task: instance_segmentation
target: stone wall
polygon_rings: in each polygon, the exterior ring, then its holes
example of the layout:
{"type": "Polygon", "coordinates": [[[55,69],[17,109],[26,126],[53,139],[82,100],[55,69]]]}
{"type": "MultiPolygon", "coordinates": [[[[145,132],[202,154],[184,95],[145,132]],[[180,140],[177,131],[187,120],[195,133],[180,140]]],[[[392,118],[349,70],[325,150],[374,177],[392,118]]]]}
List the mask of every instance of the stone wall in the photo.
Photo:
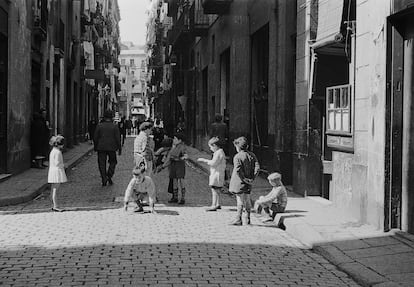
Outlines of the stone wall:
{"type": "Polygon", "coordinates": [[[17,173],[30,167],[30,130],[32,110],[31,93],[31,33],[30,12],[31,6],[24,0],[10,1],[9,10],[9,64],[8,75],[9,73],[8,92],[8,147],[7,160],[8,172],[13,173],[17,173]]]}

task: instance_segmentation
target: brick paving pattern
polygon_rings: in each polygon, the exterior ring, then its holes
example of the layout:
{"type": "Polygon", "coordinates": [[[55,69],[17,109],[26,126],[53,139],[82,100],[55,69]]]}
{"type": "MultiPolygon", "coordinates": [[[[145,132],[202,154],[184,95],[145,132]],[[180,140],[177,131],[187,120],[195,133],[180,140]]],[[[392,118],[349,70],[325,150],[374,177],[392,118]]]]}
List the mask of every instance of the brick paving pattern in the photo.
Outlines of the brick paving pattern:
{"type": "Polygon", "coordinates": [[[345,274],[320,256],[313,253],[283,231],[272,226],[264,226],[259,219],[252,216],[252,226],[228,226],[235,214],[235,199],[228,196],[222,196],[223,209],[217,212],[205,212],[204,207],[210,204],[210,191],[207,185],[207,176],[195,168],[187,167],[187,197],[185,206],[166,203],[169,197],[166,191],[168,182],[166,170],[154,176],[158,191],[159,202],[156,206],[158,214],[136,214],[131,210],[124,212],[116,198],[122,196],[130,178],[132,166],[132,138],[128,138],[122,155],[118,160],[113,186],[101,187],[96,154],[91,154],[68,173],[69,183],[63,184],[59,194],[62,205],[68,211],[61,213],[50,212],[51,205],[48,192],[28,203],[0,208],[0,286],[277,286],[359,286],[345,274]]]}

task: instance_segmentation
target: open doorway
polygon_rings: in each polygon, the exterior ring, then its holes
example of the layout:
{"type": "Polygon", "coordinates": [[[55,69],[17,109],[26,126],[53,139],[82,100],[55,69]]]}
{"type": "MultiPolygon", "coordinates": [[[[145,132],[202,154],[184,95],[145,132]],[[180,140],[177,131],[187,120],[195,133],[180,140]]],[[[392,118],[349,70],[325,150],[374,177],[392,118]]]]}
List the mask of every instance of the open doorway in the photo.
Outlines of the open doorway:
{"type": "Polygon", "coordinates": [[[255,147],[260,149],[260,147],[267,146],[268,134],[268,89],[269,67],[269,25],[267,24],[253,34],[251,38],[252,52],[251,50],[252,56],[251,63],[252,67],[251,80],[251,94],[253,98],[253,105],[252,109],[253,115],[253,143],[255,147]]]}

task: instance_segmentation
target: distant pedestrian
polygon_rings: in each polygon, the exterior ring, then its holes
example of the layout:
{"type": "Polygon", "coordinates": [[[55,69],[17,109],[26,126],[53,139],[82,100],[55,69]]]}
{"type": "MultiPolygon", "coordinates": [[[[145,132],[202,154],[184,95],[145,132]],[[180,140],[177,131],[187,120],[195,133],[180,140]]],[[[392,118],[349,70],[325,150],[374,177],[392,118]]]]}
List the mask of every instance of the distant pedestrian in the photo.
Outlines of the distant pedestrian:
{"type": "Polygon", "coordinates": [[[130,118],[129,118],[125,121],[126,131],[128,135],[131,135],[132,122],[130,118]]]}
{"type": "Polygon", "coordinates": [[[50,146],[53,146],[49,156],[48,184],[49,182],[51,185],[51,193],[52,201],[53,205],[52,210],[56,212],[60,212],[65,211],[60,208],[58,202],[57,197],[57,193],[61,183],[67,182],[67,177],[65,171],[62,150],[64,146],[64,137],[60,135],[56,136],[52,136],[50,140],[50,146]]]}
{"type": "Polygon", "coordinates": [[[89,139],[93,144],[93,139],[94,135],[97,125],[96,120],[93,118],[89,121],[88,126],[89,139]]]}
{"type": "Polygon", "coordinates": [[[126,127],[125,118],[126,117],[122,116],[118,123],[118,127],[120,132],[121,140],[121,145],[124,146],[126,135],[126,127]]]}
{"type": "Polygon", "coordinates": [[[137,135],[138,123],[137,119],[135,118],[133,118],[132,121],[132,133],[133,135],[137,135]]]}
{"type": "Polygon", "coordinates": [[[167,160],[163,165],[163,167],[169,167],[169,176],[173,181],[173,189],[172,198],[167,202],[174,203],[185,204],[185,196],[186,192],[185,183],[185,161],[188,157],[186,150],[185,140],[185,136],[180,133],[176,133],[173,139],[173,146],[171,150],[168,155],[167,160]],[[181,192],[181,197],[178,201],[178,194],[179,188],[181,192]]]}
{"type": "Polygon", "coordinates": [[[230,182],[229,191],[236,195],[237,205],[237,215],[235,219],[230,225],[242,225],[242,218],[243,208],[245,209],[247,216],[247,224],[250,224],[251,201],[250,196],[252,184],[259,172],[260,167],[257,158],[254,153],[247,151],[248,143],[245,137],[236,138],[233,143],[237,152],[233,160],[233,164],[234,166],[230,182]]]}
{"type": "Polygon", "coordinates": [[[116,150],[117,151],[121,152],[120,134],[119,129],[117,125],[113,123],[112,118],[113,116],[111,111],[105,111],[104,116],[103,122],[99,123],[96,129],[94,136],[94,148],[98,153],[98,164],[102,182],[102,186],[106,186],[107,184],[112,185],[113,181],[112,179],[115,172],[115,169],[117,162],[116,150]],[[106,169],[107,159],[109,164],[108,170],[106,169]]]}
{"type": "Polygon", "coordinates": [[[152,139],[150,136],[152,132],[152,124],[148,122],[144,122],[139,126],[140,132],[134,141],[134,166],[138,166],[143,163],[145,167],[145,174],[151,176],[153,171],[154,149],[154,144],[152,139]]]}
{"type": "Polygon", "coordinates": [[[176,129],[176,133],[180,133],[185,134],[185,122],[183,117],[179,117],[179,121],[178,121],[176,129]]]}
{"type": "Polygon", "coordinates": [[[156,191],[154,183],[151,177],[145,175],[145,167],[141,166],[142,167],[135,167],[133,170],[133,178],[131,179],[125,192],[124,201],[124,210],[127,211],[129,201],[134,200],[137,205],[135,212],[144,212],[142,200],[147,196],[149,200],[149,205],[152,213],[155,213],[154,207],[156,200],[156,191]]]}
{"type": "Polygon", "coordinates": [[[220,141],[218,137],[212,137],[208,142],[209,147],[213,154],[213,158],[210,160],[202,158],[199,158],[198,161],[203,162],[209,165],[210,167],[209,185],[211,189],[212,195],[212,202],[211,206],[206,211],[215,211],[221,208],[219,195],[224,185],[226,162],[225,154],[220,145],[220,141]]]}
{"type": "Polygon", "coordinates": [[[30,143],[31,147],[32,167],[39,168],[45,168],[44,162],[49,152],[49,142],[50,130],[48,125],[48,121],[46,119],[46,109],[41,109],[40,111],[33,114],[33,119],[31,125],[31,134],[30,143]]]}
{"type": "Polygon", "coordinates": [[[153,137],[155,145],[155,146],[154,150],[158,150],[161,146],[161,144],[164,139],[164,132],[163,128],[158,125],[154,125],[152,135],[153,133],[153,137]]]}
{"type": "MultiPolygon", "coordinates": [[[[264,216],[263,222],[273,221],[277,213],[282,213],[285,211],[287,203],[287,192],[281,180],[282,175],[277,172],[270,174],[267,178],[269,182],[272,187],[271,191],[265,196],[261,196],[256,201],[254,205],[254,209],[258,215],[263,209],[265,213],[265,218],[264,216]]],[[[283,230],[283,226],[281,226],[283,230]]]]}

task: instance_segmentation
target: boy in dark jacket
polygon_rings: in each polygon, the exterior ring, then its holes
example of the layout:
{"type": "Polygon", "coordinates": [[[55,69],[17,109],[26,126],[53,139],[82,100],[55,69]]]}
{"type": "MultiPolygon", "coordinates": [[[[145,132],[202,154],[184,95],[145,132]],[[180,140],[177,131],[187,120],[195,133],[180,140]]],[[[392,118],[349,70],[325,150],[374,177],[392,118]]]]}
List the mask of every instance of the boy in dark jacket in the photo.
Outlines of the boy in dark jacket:
{"type": "Polygon", "coordinates": [[[250,196],[252,183],[258,174],[260,167],[257,158],[254,153],[247,151],[248,145],[246,137],[240,137],[235,139],[233,143],[236,149],[237,153],[234,157],[233,162],[234,166],[230,182],[229,191],[236,195],[237,203],[237,215],[234,221],[229,224],[234,225],[242,225],[242,216],[243,208],[245,208],[247,215],[247,220],[246,224],[250,224],[251,201],[250,196]]]}

